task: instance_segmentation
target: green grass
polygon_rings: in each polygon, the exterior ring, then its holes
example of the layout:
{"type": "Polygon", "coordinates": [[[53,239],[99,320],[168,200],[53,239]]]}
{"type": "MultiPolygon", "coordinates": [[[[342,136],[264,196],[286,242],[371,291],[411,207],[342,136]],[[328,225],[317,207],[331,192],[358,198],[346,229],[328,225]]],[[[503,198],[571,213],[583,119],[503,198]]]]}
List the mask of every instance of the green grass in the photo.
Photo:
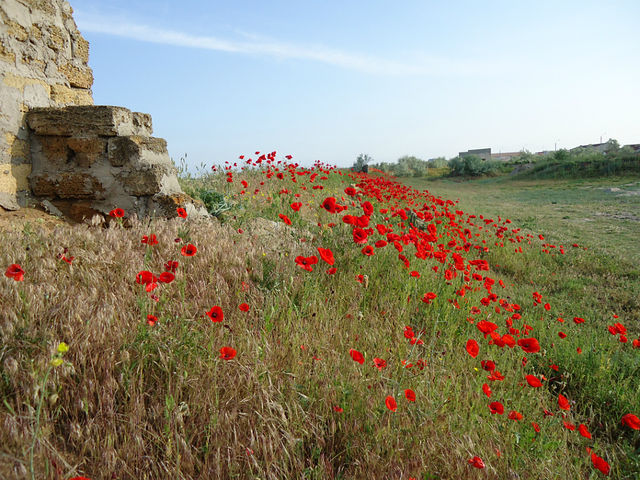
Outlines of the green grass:
{"type": "MultiPolygon", "coordinates": [[[[623,432],[615,420],[621,410],[638,410],[640,394],[640,356],[637,351],[626,349],[607,333],[607,326],[617,321],[611,316],[617,313],[625,325],[632,326],[635,337],[640,323],[640,251],[637,246],[640,235],[640,218],[632,220],[621,218],[630,212],[640,213],[640,196],[622,194],[640,190],[640,181],[636,176],[593,180],[549,181],[524,181],[502,178],[460,182],[441,180],[433,182],[406,182],[446,198],[457,198],[461,209],[472,210],[489,218],[506,217],[536,236],[542,232],[549,243],[562,244],[569,255],[540,255],[532,252],[524,256],[509,255],[501,250],[494,250],[490,256],[492,264],[499,264],[498,270],[524,294],[527,290],[539,289],[553,306],[553,312],[565,319],[565,323],[553,322],[545,332],[546,341],[564,344],[553,356],[572,374],[565,381],[569,392],[587,406],[599,430],[615,442],[623,432]],[[587,318],[587,328],[581,329],[578,337],[561,340],[556,336],[558,330],[570,332],[573,315],[587,318]],[[578,347],[583,349],[583,355],[575,355],[578,347]],[[571,248],[572,243],[578,243],[580,248],[571,248]]],[[[638,451],[626,460],[638,467],[638,451]]],[[[634,449],[640,447],[636,437],[634,449]]]]}
{"type": "MultiPolygon", "coordinates": [[[[274,167],[237,173],[230,184],[221,173],[181,179],[185,187],[210,189],[225,195],[234,206],[210,222],[180,219],[133,222],[129,228],[61,225],[49,235],[31,226],[20,232],[2,232],[1,266],[19,263],[25,271],[24,283],[5,278],[0,283],[0,329],[4,343],[0,352],[0,477],[28,476],[31,444],[34,452],[34,473],[39,479],[58,469],[63,479],[82,474],[91,478],[236,478],[599,478],[584,448],[590,447],[611,464],[613,478],[638,478],[640,434],[619,424],[622,413],[640,413],[639,351],[630,344],[640,333],[637,222],[618,218],[624,211],[637,211],[639,196],[619,197],[604,187],[634,190],[632,177],[606,181],[517,182],[500,178],[463,182],[447,180],[405,179],[416,191],[378,177],[354,176],[324,169],[276,178],[274,167]],[[434,258],[417,259],[415,244],[407,237],[376,248],[373,257],[363,255],[342,215],[360,216],[364,199],[374,203],[369,225],[386,224],[397,234],[412,234],[392,209],[408,206],[439,215],[430,221],[438,237],[427,242],[435,252],[448,251],[445,264],[434,258]],[[542,347],[540,354],[493,345],[475,327],[480,320],[496,322],[502,335],[510,318],[517,330],[529,325],[542,347]],[[175,280],[148,292],[134,281],[140,269],[161,273],[167,260],[180,261],[175,280]],[[295,265],[296,256],[318,255],[317,246],[333,250],[337,272],[331,276],[322,260],[309,272],[295,265]],[[42,390],[43,376],[60,340],[69,344],[64,366],[55,367],[42,390]],[[616,320],[627,326],[629,343],[622,344],[606,330],[616,320]],[[330,194],[349,209],[332,215],[318,206],[330,194]],[[480,360],[493,360],[505,380],[489,381],[480,360]],[[562,426],[565,421],[589,426],[592,441],[562,426]],[[205,314],[214,304],[224,309],[224,322],[212,323],[205,314]],[[522,387],[526,373],[545,377],[542,388],[522,387]],[[468,339],[478,340],[481,355],[474,359],[464,349],[468,339]],[[468,214],[480,214],[507,229],[498,238],[495,228],[468,214]],[[218,358],[221,346],[233,346],[238,356],[228,361],[218,358]],[[199,249],[194,257],[183,257],[178,253],[187,240],[199,249]],[[505,415],[491,415],[487,403],[495,400],[504,403],[505,415]],[[152,248],[140,244],[141,236],[155,233],[160,243],[152,248]],[[55,257],[65,246],[75,258],[71,266],[55,257]],[[560,392],[573,402],[567,413],[556,406],[560,392]],[[467,461],[477,455],[487,464],[484,470],[473,469],[467,461]],[[343,190],[357,182],[361,197],[349,198],[343,190]],[[470,260],[488,260],[490,271],[476,270],[470,260]],[[352,361],[350,348],[363,352],[364,365],[352,361]],[[460,200],[454,206],[421,192],[426,189],[444,199],[460,200]],[[384,406],[387,395],[398,401],[396,413],[384,406]],[[535,290],[551,308],[532,305],[535,290]],[[505,418],[512,409],[525,415],[521,422],[505,418]],[[464,258],[463,271],[454,267],[453,252],[464,258]],[[410,388],[416,393],[416,403],[408,402],[403,391],[410,388]],[[420,300],[427,291],[438,295],[429,305],[420,300]],[[495,280],[490,300],[483,276],[495,280]],[[407,325],[416,333],[413,345],[404,335],[407,325]],[[375,356],[388,362],[381,371],[373,366],[375,356]],[[146,314],[157,315],[158,323],[150,328],[146,314]],[[491,400],[482,391],[482,384],[491,383],[491,400]],[[399,259],[400,248],[411,265],[407,269],[399,259]],[[34,409],[43,405],[38,429],[34,409]],[[292,202],[303,203],[299,213],[289,207],[292,202]],[[237,309],[242,302],[251,305],[248,313],[237,309]],[[573,316],[585,317],[585,324],[575,325],[573,316]]],[[[367,244],[384,238],[373,230],[367,244]]]]}

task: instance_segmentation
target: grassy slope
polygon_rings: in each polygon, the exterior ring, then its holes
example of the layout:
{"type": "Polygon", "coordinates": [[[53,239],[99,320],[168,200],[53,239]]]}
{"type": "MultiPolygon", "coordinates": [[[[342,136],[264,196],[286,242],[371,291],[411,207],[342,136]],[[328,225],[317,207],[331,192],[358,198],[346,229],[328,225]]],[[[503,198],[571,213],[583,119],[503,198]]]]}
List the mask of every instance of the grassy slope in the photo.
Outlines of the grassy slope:
{"type": "MultiPolygon", "coordinates": [[[[461,197],[459,208],[492,216],[501,215],[558,243],[577,241],[591,249],[568,249],[566,255],[548,255],[538,237],[524,239],[522,254],[514,254],[506,233],[503,247],[497,247],[494,229],[479,230],[473,245],[490,247],[486,254],[472,248],[466,259],[485,257],[494,269],[484,274],[507,284],[495,292],[509,303],[520,303],[523,318],[544,347],[522,367],[522,350],[490,346],[472,322],[484,318],[498,323],[502,334],[508,311],[479,303],[487,293],[480,282],[444,281],[441,264],[432,259],[416,261],[412,245],[403,247],[412,267],[404,270],[391,243],[367,258],[352,241],[351,228],[317,206],[321,200],[354,180],[331,173],[322,191],[312,190],[307,176],[297,176],[297,183],[247,171],[229,184],[216,175],[207,180],[217,189],[233,194],[241,206],[228,215],[225,224],[170,220],[103,229],[63,226],[48,235],[33,229],[2,234],[1,264],[20,263],[27,273],[22,284],[5,278],[0,284],[2,320],[0,435],[0,477],[28,476],[32,444],[36,478],[66,478],[81,472],[93,478],[219,478],[479,478],[594,478],[598,476],[583,448],[590,446],[611,463],[615,478],[635,478],[638,472],[638,433],[620,426],[621,413],[639,413],[638,351],[619,343],[606,330],[614,311],[628,327],[630,340],[638,336],[638,275],[623,246],[606,256],[605,245],[586,230],[556,229],[564,215],[536,199],[539,190],[549,197],[556,184],[541,187],[479,182],[417,184],[445,197],[461,197]],[[175,282],[157,287],[158,302],[134,282],[137,271],[148,269],[158,274],[167,260],[180,261],[175,282]],[[492,383],[492,399],[505,403],[505,415],[491,415],[481,388],[487,377],[479,362],[492,358],[506,380],[492,383]],[[338,272],[327,276],[322,260],[311,273],[298,268],[292,258],[317,253],[317,245],[334,250],[338,272]],[[561,391],[574,403],[566,421],[586,424],[593,434],[592,442],[564,428],[556,402],[561,391]],[[523,374],[546,375],[545,389],[522,388],[523,374]],[[48,367],[60,340],[71,346],[61,367],[48,367]],[[550,313],[532,305],[531,293],[538,289],[551,304],[550,313]],[[214,324],[203,314],[216,304],[225,312],[224,322],[214,324]],[[474,360],[463,349],[468,338],[478,339],[481,354],[474,360]],[[234,346],[239,355],[229,362],[218,358],[221,346],[234,346]],[[195,257],[182,257],[178,251],[188,240],[199,247],[195,257]],[[71,266],[55,257],[66,246],[76,258],[71,266]],[[403,334],[409,324],[423,343],[412,345],[403,334]],[[261,192],[238,195],[242,178],[261,192]],[[139,239],[153,232],[160,245],[146,248],[139,239]],[[478,454],[487,467],[476,471],[466,461],[478,454]],[[351,359],[349,349],[362,351],[366,360],[362,366],[351,359]],[[387,395],[398,400],[396,413],[384,407],[387,395]],[[372,366],[374,356],[385,359],[388,366],[380,371],[372,366]],[[430,305],[419,300],[429,290],[439,295],[430,305]],[[524,414],[522,422],[505,418],[512,409],[524,414]],[[415,404],[403,398],[406,388],[416,391],[415,404]],[[145,323],[148,312],[160,318],[153,328],[145,323]],[[463,298],[454,295],[466,282],[471,287],[463,298]],[[588,320],[581,327],[570,322],[575,314],[588,320]],[[293,200],[304,203],[298,214],[288,207],[293,200]],[[290,228],[280,221],[279,212],[293,219],[290,228]],[[477,318],[468,314],[474,305],[483,313],[477,318]],[[244,301],[252,307],[248,313],[237,308],[244,301]],[[569,335],[561,342],[556,335],[560,328],[569,335]],[[552,361],[561,367],[557,374],[547,367],[552,361]],[[36,428],[37,406],[42,405],[41,421],[36,428]],[[421,278],[409,276],[409,270],[420,271],[421,278]],[[446,301],[459,299],[460,310],[446,301]],[[539,435],[529,424],[540,423],[539,435]],[[554,320],[565,314],[565,325],[554,320]],[[543,407],[555,413],[545,417],[543,407]]],[[[370,222],[398,225],[400,219],[378,212],[389,205],[370,198],[377,209],[370,222]]],[[[448,226],[439,225],[440,243],[450,241],[448,226]]],[[[445,210],[427,195],[414,200],[445,210]]],[[[593,208],[580,196],[571,209],[593,208]]],[[[357,204],[346,213],[362,215],[357,204]]],[[[557,202],[569,197],[556,192],[557,202]]]]}

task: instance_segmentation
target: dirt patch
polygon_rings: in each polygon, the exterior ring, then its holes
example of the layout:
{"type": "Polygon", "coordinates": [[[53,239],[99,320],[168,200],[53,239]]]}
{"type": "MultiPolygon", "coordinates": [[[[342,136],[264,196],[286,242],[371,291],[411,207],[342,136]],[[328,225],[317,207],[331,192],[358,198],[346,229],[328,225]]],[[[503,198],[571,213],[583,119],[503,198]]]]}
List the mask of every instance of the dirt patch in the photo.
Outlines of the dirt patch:
{"type": "Polygon", "coordinates": [[[62,225],[68,222],[58,217],[49,214],[40,209],[32,208],[22,208],[16,211],[10,211],[0,208],[0,231],[19,231],[23,230],[25,224],[28,223],[32,226],[44,229],[51,232],[57,225],[62,225]]]}

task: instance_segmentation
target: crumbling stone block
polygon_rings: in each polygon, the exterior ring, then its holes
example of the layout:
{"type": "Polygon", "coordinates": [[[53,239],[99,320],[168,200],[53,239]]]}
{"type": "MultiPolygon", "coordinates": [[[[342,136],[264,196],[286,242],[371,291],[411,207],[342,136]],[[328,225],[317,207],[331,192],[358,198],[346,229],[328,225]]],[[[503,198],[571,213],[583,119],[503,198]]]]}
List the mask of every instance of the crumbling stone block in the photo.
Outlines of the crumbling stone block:
{"type": "Polygon", "coordinates": [[[165,168],[157,165],[147,167],[129,171],[125,170],[120,173],[117,178],[122,182],[125,192],[131,195],[138,196],[147,196],[154,195],[162,189],[163,178],[167,173],[165,168]]]}
{"type": "Polygon", "coordinates": [[[133,135],[150,136],[152,132],[150,121],[146,122],[141,121],[142,116],[136,116],[136,122],[131,111],[123,107],[83,105],[84,106],[70,106],[62,108],[36,108],[29,111],[27,119],[29,127],[38,135],[77,136],[112,136],[133,135]]]}
{"type": "Polygon", "coordinates": [[[153,137],[144,137],[136,135],[132,136],[121,136],[108,138],[108,155],[111,165],[115,167],[120,167],[129,162],[139,165],[143,165],[162,164],[168,166],[172,165],[170,158],[168,155],[166,142],[164,139],[153,137]]]}
{"type": "Polygon", "coordinates": [[[100,179],[86,172],[62,172],[55,174],[44,172],[31,175],[31,187],[34,194],[38,196],[56,197],[63,198],[94,199],[103,199],[105,190],[100,179]]]}
{"type": "Polygon", "coordinates": [[[58,208],[66,215],[77,220],[107,213],[115,207],[124,208],[127,214],[175,216],[178,205],[195,215],[206,215],[206,210],[182,192],[164,140],[152,137],[152,121],[150,115],[112,106],[93,106],[92,92],[93,74],[88,64],[89,45],[79,32],[72,16],[72,8],[66,0],[0,0],[0,167],[0,204],[5,208],[15,208],[33,194],[42,197],[49,209],[58,208]]]}

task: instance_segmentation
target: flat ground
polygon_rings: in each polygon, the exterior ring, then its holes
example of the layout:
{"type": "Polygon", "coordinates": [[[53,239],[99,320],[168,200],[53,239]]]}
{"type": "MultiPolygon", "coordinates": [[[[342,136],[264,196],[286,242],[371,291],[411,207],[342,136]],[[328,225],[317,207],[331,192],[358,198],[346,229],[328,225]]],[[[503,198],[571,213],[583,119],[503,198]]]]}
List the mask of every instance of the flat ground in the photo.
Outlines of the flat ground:
{"type": "Polygon", "coordinates": [[[43,228],[48,231],[57,226],[67,222],[62,219],[49,214],[40,209],[32,208],[23,208],[17,211],[7,211],[0,207],[0,231],[19,231],[23,230],[26,224],[39,229],[43,228]]]}
{"type": "Polygon", "coordinates": [[[504,177],[468,181],[442,180],[428,180],[417,178],[402,178],[403,183],[422,190],[427,189],[433,194],[452,199],[459,199],[463,210],[495,218],[499,215],[509,218],[517,225],[536,233],[543,233],[549,242],[568,245],[577,242],[606,255],[613,255],[624,263],[640,264],[640,180],[636,177],[566,180],[537,180],[519,181],[504,177]]]}

